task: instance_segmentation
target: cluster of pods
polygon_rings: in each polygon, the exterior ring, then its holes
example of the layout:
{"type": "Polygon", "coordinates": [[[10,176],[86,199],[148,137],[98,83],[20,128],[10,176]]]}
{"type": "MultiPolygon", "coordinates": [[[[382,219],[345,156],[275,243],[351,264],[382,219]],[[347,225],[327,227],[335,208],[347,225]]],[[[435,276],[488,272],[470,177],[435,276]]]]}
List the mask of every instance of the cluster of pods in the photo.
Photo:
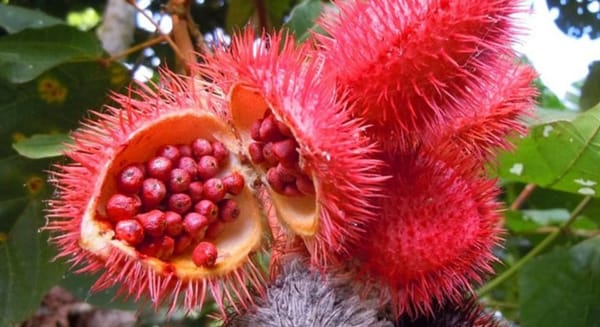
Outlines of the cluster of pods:
{"type": "Polygon", "coordinates": [[[278,265],[287,249],[305,256],[310,265],[321,270],[340,269],[353,274],[353,282],[372,292],[380,292],[396,317],[428,316],[439,303],[460,302],[491,268],[493,247],[500,242],[498,188],[485,174],[485,166],[494,160],[498,149],[510,148],[507,135],[525,131],[519,118],[531,110],[533,70],[519,63],[511,47],[520,32],[515,18],[521,1],[371,0],[334,1],[337,10],[327,11],[318,22],[325,35],[313,34],[313,41],[298,45],[285,33],[255,35],[250,30],[233,36],[230,47],[218,48],[191,67],[192,77],[164,71],[158,85],[133,87],[129,95],[113,96],[118,106],[105,108],[72,134],[76,143],[65,153],[73,162],[58,166],[51,175],[58,194],[50,203],[48,227],[62,255],[85,272],[103,272],[93,290],[119,285],[122,292],[137,298],[148,296],[155,305],[169,303],[173,308],[198,309],[209,295],[223,312],[247,310],[269,281],[256,257],[272,248],[271,265],[278,265]]]}

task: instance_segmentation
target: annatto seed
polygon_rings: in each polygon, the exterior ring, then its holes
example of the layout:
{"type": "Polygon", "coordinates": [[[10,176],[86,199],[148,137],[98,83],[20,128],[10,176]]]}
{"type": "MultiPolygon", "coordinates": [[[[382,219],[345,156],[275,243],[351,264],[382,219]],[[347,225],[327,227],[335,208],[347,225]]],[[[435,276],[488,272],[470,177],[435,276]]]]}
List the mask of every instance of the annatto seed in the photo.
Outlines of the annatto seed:
{"type": "Polygon", "coordinates": [[[154,239],[150,238],[144,240],[137,248],[138,251],[143,254],[150,257],[157,257],[157,255],[159,251],[161,240],[154,239]]]}
{"type": "Polygon", "coordinates": [[[303,195],[298,189],[295,184],[289,184],[285,185],[284,189],[281,193],[284,195],[291,197],[298,197],[303,195]]]}
{"type": "Polygon", "coordinates": [[[191,198],[188,194],[182,193],[177,193],[170,196],[168,200],[168,206],[170,210],[180,214],[184,214],[190,210],[192,206],[192,202],[191,198]]]}
{"type": "Polygon", "coordinates": [[[298,190],[302,193],[306,195],[314,195],[315,193],[314,185],[311,179],[306,176],[302,174],[296,178],[296,186],[298,190]]]}
{"type": "Polygon", "coordinates": [[[198,168],[197,163],[195,159],[189,156],[184,156],[179,159],[177,166],[177,168],[183,169],[187,171],[192,179],[196,178],[198,170],[198,168]]]}
{"type": "Polygon", "coordinates": [[[277,167],[273,167],[268,170],[266,175],[267,179],[268,182],[272,189],[279,193],[282,193],[284,189],[285,184],[283,182],[276,168],[277,167]]]}
{"type": "Polygon", "coordinates": [[[184,234],[179,236],[179,237],[175,239],[175,245],[174,254],[180,254],[185,252],[191,245],[193,240],[191,236],[187,234],[184,234]]]}
{"type": "Polygon", "coordinates": [[[127,194],[133,194],[137,193],[140,189],[144,180],[144,171],[140,167],[140,165],[130,165],[123,169],[119,175],[117,181],[117,187],[120,192],[127,194]]]}
{"type": "Polygon", "coordinates": [[[147,172],[148,176],[158,179],[162,181],[167,181],[169,174],[173,167],[173,163],[167,158],[158,156],[160,157],[155,157],[149,160],[146,165],[147,172]]]}
{"type": "Polygon", "coordinates": [[[260,134],[260,138],[265,141],[275,141],[280,140],[283,136],[279,132],[274,116],[270,115],[264,119],[261,124],[259,132],[260,134]]]}
{"type": "Polygon", "coordinates": [[[265,160],[263,153],[263,146],[261,143],[255,142],[249,145],[248,149],[251,159],[254,164],[260,164],[266,161],[265,160]]]}
{"type": "Polygon", "coordinates": [[[212,144],[213,148],[213,155],[217,160],[220,166],[226,163],[228,158],[229,158],[229,151],[222,142],[216,141],[215,140],[212,144]]]}
{"type": "Polygon", "coordinates": [[[270,165],[276,165],[279,161],[275,155],[273,151],[273,144],[274,143],[271,142],[264,144],[262,151],[263,156],[266,162],[270,165]]]}
{"type": "Polygon", "coordinates": [[[168,181],[169,190],[174,193],[179,193],[187,191],[192,180],[191,176],[188,171],[180,168],[174,168],[170,173],[168,181]]]}
{"type": "Polygon", "coordinates": [[[175,247],[175,240],[172,238],[168,236],[163,236],[157,240],[158,245],[159,243],[158,251],[156,255],[157,258],[163,260],[168,260],[173,255],[175,247]]]}
{"type": "Polygon", "coordinates": [[[212,155],[213,153],[213,148],[211,142],[205,139],[199,138],[195,140],[194,140],[191,146],[193,155],[197,159],[201,158],[203,156],[208,155],[212,155]]]}
{"type": "Polygon", "coordinates": [[[209,222],[210,223],[211,223],[217,219],[219,214],[219,210],[217,205],[213,202],[209,200],[205,199],[197,202],[194,206],[194,211],[208,218],[209,222]]]}
{"type": "Polygon", "coordinates": [[[120,240],[127,242],[130,246],[135,246],[141,243],[144,239],[144,230],[141,224],[137,220],[133,219],[126,219],[118,222],[115,227],[115,237],[120,240]]]}
{"type": "Polygon", "coordinates": [[[144,229],[145,233],[149,235],[154,237],[158,237],[163,236],[166,228],[166,218],[164,212],[155,209],[148,212],[139,214],[135,217],[140,223],[144,229]]]}
{"type": "Polygon", "coordinates": [[[282,122],[278,121],[276,122],[279,133],[286,137],[293,137],[291,130],[282,122]]]}
{"type": "Polygon", "coordinates": [[[190,197],[193,203],[195,203],[199,201],[203,198],[203,183],[199,181],[195,181],[190,183],[188,190],[188,194],[190,197]]]}
{"type": "Polygon", "coordinates": [[[206,180],[216,176],[220,169],[218,162],[216,158],[210,155],[206,155],[201,157],[198,161],[198,175],[201,179],[206,180]]]}
{"type": "Polygon", "coordinates": [[[226,176],[222,179],[222,181],[226,188],[229,193],[233,195],[237,195],[241,193],[244,187],[244,179],[242,175],[240,173],[236,172],[232,172],[232,173],[226,176]]]}
{"type": "Polygon", "coordinates": [[[183,219],[181,215],[175,212],[171,211],[166,211],[165,214],[166,228],[165,230],[166,234],[172,237],[176,237],[180,235],[183,231],[183,219]]]}
{"type": "Polygon", "coordinates": [[[192,260],[196,266],[201,267],[213,267],[215,264],[217,259],[218,253],[216,246],[210,242],[200,242],[194,249],[192,255],[192,260]]]}
{"type": "Polygon", "coordinates": [[[192,212],[185,215],[183,222],[184,229],[192,238],[196,239],[200,239],[204,238],[204,234],[209,223],[208,218],[196,212],[192,212]]]}
{"type": "Polygon", "coordinates": [[[221,179],[217,178],[211,178],[206,181],[203,186],[203,193],[205,198],[216,203],[224,198],[226,194],[227,190],[223,183],[221,179]]]}
{"type": "Polygon", "coordinates": [[[149,178],[143,181],[142,188],[140,195],[141,200],[145,209],[151,209],[157,207],[165,197],[167,193],[166,185],[161,181],[155,178],[149,178]]]}
{"type": "Polygon", "coordinates": [[[296,176],[299,175],[299,172],[294,171],[285,167],[282,163],[279,163],[275,168],[277,173],[284,184],[285,183],[295,183],[296,179],[296,176]]]}
{"type": "Polygon", "coordinates": [[[193,155],[192,149],[190,145],[184,144],[182,144],[177,146],[181,157],[187,156],[188,157],[192,157],[193,155]]]}
{"type": "Polygon", "coordinates": [[[290,139],[279,141],[273,143],[272,150],[275,157],[281,162],[286,162],[290,163],[297,162],[299,157],[298,153],[296,149],[298,145],[294,140],[290,139]]]}
{"type": "Polygon", "coordinates": [[[177,162],[181,155],[179,150],[177,146],[171,145],[165,145],[161,147],[160,147],[155,155],[167,158],[173,163],[177,162]]]}
{"type": "Polygon", "coordinates": [[[106,213],[109,219],[114,222],[117,222],[121,220],[130,219],[134,217],[137,213],[140,208],[139,202],[133,197],[117,193],[112,196],[109,199],[106,204],[106,213]]]}
{"type": "Polygon", "coordinates": [[[260,136],[260,128],[263,120],[261,119],[255,120],[251,127],[251,138],[257,141],[262,141],[262,139],[260,136]]]}
{"type": "Polygon", "coordinates": [[[220,201],[218,205],[219,209],[219,217],[221,221],[226,222],[230,222],[236,220],[240,214],[240,210],[238,206],[236,201],[232,199],[225,199],[220,201]]]}

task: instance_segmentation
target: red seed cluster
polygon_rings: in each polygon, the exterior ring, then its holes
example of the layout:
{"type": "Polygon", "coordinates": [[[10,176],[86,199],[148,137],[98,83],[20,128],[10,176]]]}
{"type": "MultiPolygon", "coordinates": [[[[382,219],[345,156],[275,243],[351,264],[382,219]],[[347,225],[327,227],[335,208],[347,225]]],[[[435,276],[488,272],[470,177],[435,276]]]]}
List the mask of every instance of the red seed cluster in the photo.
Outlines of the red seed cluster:
{"type": "Polygon", "coordinates": [[[233,221],[240,216],[240,210],[236,201],[231,197],[241,193],[245,185],[243,176],[237,172],[233,172],[221,178],[217,176],[229,159],[229,150],[221,143],[199,138],[190,144],[180,145],[165,145],[158,149],[153,157],[144,163],[131,164],[120,171],[116,177],[117,183],[117,192],[108,199],[105,207],[107,218],[113,223],[116,238],[136,248],[140,253],[163,260],[167,260],[176,255],[192,250],[193,261],[199,266],[210,267],[214,265],[217,257],[217,247],[208,240],[217,237],[226,227],[226,223],[233,221]]]}
{"type": "Polygon", "coordinates": [[[261,164],[267,171],[267,180],[273,190],[281,194],[289,196],[298,196],[311,195],[315,194],[314,186],[312,180],[299,167],[299,160],[298,145],[291,132],[287,126],[275,118],[271,111],[267,111],[262,119],[255,121],[251,128],[251,137],[255,142],[251,143],[248,148],[250,156],[254,164],[261,164]]]}

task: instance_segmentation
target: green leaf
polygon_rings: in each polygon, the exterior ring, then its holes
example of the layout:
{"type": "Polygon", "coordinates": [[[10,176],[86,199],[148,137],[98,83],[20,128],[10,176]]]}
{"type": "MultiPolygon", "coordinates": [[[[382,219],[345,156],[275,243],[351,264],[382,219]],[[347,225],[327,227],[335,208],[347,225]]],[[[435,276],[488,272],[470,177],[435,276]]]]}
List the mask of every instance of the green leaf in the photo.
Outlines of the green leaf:
{"type": "Polygon", "coordinates": [[[528,231],[532,231],[539,227],[536,223],[526,219],[522,213],[518,211],[506,211],[505,214],[505,227],[510,231],[518,233],[528,231]]]}
{"type": "Polygon", "coordinates": [[[600,327],[600,238],[598,237],[580,243],[570,249],[561,249],[535,258],[523,267],[519,277],[520,296],[519,305],[521,312],[521,321],[523,327],[535,326],[556,327],[586,326],[591,327],[600,327]]]}
{"type": "Polygon", "coordinates": [[[269,23],[270,21],[272,27],[278,28],[282,25],[284,16],[290,6],[290,0],[267,0],[266,5],[269,18],[269,23]]]}
{"type": "Polygon", "coordinates": [[[285,25],[296,35],[296,40],[299,42],[304,42],[310,36],[311,30],[316,29],[316,21],[325,7],[323,3],[319,0],[305,0],[292,9],[289,20],[285,25]]]}
{"type": "Polygon", "coordinates": [[[60,64],[70,62],[90,61],[100,59],[103,53],[100,43],[93,33],[85,33],[69,26],[57,25],[40,29],[29,29],[0,38],[0,78],[15,83],[22,83],[32,80],[47,70],[60,64]]]}
{"type": "MultiPolygon", "coordinates": [[[[560,225],[569,219],[570,215],[569,211],[565,209],[545,209],[541,210],[529,209],[518,211],[507,211],[505,215],[506,217],[505,226],[510,230],[517,233],[533,231],[541,227],[550,226],[556,226],[560,225]]],[[[570,227],[574,229],[595,229],[599,226],[588,217],[580,216],[570,227]]]]}
{"type": "Polygon", "coordinates": [[[43,203],[38,199],[31,199],[19,215],[15,224],[8,235],[8,240],[0,246],[0,325],[7,326],[26,319],[39,305],[42,298],[47,291],[58,282],[65,271],[65,266],[59,262],[51,262],[56,252],[47,244],[48,233],[38,231],[44,222],[43,213],[43,203]]]}
{"type": "Polygon", "coordinates": [[[48,15],[41,11],[24,8],[10,5],[0,4],[0,27],[4,28],[10,34],[15,33],[27,28],[41,28],[55,25],[64,24],[62,20],[48,15]]]}
{"type": "Polygon", "coordinates": [[[40,232],[40,228],[45,223],[44,214],[45,204],[44,200],[53,192],[46,181],[47,177],[42,171],[48,169],[50,162],[46,160],[30,160],[14,155],[8,157],[0,158],[0,184],[3,190],[0,194],[0,232],[7,241],[0,241],[0,326],[8,326],[27,318],[38,306],[43,295],[59,281],[65,270],[64,264],[51,261],[56,254],[48,242],[48,232],[40,232]]]}
{"type": "Polygon", "coordinates": [[[65,148],[65,145],[71,141],[70,135],[65,134],[37,134],[13,144],[13,148],[21,155],[30,159],[37,159],[61,156],[65,148]]]}
{"type": "Polygon", "coordinates": [[[0,126],[0,157],[15,154],[12,144],[27,136],[35,134],[49,134],[66,133],[75,128],[88,110],[93,109],[99,110],[106,101],[109,89],[117,90],[129,81],[128,72],[120,65],[115,64],[107,66],[96,62],[63,64],[43,74],[33,81],[17,85],[0,81],[0,121],[4,122],[0,126]]]}
{"type": "Polygon", "coordinates": [[[17,155],[0,158],[0,185],[2,185],[2,192],[0,192],[0,221],[14,220],[18,214],[32,197],[38,197],[49,190],[46,183],[46,175],[42,172],[48,169],[50,164],[49,160],[29,160],[17,155]],[[8,209],[15,207],[17,203],[23,204],[15,209],[8,209]],[[3,205],[8,204],[8,208],[3,205]]]}
{"type": "Polygon", "coordinates": [[[571,121],[567,120],[558,120],[550,123],[537,125],[532,127],[528,136],[519,140],[516,152],[504,154],[500,158],[499,176],[505,180],[536,184],[547,188],[585,195],[599,196],[598,188],[600,180],[600,170],[597,165],[600,161],[600,104],[592,109],[579,115],[571,121]]]}
{"type": "Polygon", "coordinates": [[[591,63],[589,67],[589,72],[581,89],[581,94],[579,100],[579,106],[580,110],[586,110],[592,107],[600,102],[600,61],[596,61],[591,63]]]}
{"type": "Polygon", "coordinates": [[[227,11],[225,19],[225,28],[227,32],[231,33],[238,29],[242,29],[247,23],[254,11],[254,6],[253,1],[243,0],[230,0],[229,2],[227,11]]]}

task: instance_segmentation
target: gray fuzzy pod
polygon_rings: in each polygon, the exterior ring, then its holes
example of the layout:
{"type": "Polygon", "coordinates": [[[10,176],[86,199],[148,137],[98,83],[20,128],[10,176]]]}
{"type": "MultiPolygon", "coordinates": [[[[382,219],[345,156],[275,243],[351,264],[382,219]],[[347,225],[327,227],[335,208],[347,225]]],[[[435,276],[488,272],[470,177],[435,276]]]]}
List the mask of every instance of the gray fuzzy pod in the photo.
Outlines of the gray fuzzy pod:
{"type": "Polygon", "coordinates": [[[267,290],[266,299],[257,299],[258,305],[251,311],[233,318],[225,325],[231,327],[253,326],[276,327],[296,327],[309,326],[314,327],[337,326],[367,326],[382,327],[395,326],[391,322],[380,318],[378,310],[381,303],[377,300],[363,299],[356,294],[352,288],[351,283],[344,279],[331,274],[325,275],[309,270],[306,265],[299,260],[293,260],[286,265],[282,274],[267,290]]]}

